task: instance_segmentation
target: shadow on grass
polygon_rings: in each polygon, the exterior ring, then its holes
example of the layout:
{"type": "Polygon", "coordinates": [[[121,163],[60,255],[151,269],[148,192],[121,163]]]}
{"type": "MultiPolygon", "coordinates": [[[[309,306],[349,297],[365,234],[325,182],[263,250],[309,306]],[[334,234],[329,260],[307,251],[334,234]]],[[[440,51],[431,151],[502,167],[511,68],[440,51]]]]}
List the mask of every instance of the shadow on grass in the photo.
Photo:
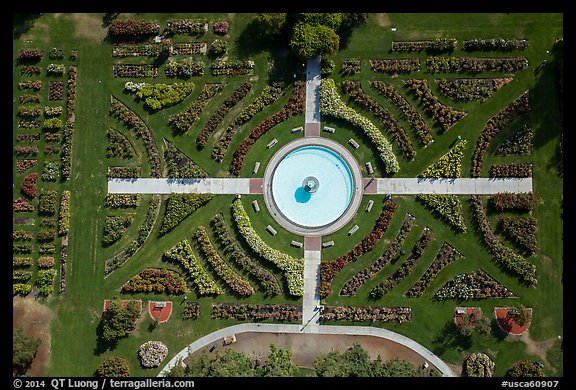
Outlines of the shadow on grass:
{"type": "Polygon", "coordinates": [[[432,340],[433,344],[432,350],[435,354],[440,356],[449,350],[456,349],[466,350],[470,348],[472,344],[472,340],[471,336],[467,336],[462,334],[454,321],[450,320],[445,325],[436,338],[432,340]]]}

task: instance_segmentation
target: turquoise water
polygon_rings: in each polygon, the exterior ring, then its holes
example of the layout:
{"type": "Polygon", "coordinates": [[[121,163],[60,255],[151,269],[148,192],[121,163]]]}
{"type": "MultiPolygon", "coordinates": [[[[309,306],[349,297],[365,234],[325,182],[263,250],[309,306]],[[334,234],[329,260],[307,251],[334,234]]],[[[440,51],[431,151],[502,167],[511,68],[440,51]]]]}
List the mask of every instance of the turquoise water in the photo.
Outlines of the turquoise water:
{"type": "Polygon", "coordinates": [[[326,225],[335,221],[345,212],[351,201],[353,192],[353,180],[351,171],[345,161],[337,154],[328,148],[317,146],[307,146],[295,150],[286,155],[277,166],[272,179],[272,195],[277,206],[284,216],[296,224],[308,227],[318,227],[326,225]],[[303,186],[303,180],[309,176],[313,176],[319,181],[318,189],[313,193],[306,191],[303,186]]]}

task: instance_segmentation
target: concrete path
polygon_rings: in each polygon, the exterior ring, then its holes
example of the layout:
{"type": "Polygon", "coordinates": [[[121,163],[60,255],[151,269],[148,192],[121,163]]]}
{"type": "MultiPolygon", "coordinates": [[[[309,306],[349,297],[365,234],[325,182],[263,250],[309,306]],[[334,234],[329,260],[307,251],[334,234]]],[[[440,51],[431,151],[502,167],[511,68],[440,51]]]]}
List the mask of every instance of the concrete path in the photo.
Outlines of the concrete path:
{"type": "MultiPolygon", "coordinates": [[[[396,194],[400,195],[423,194],[494,194],[500,192],[532,192],[532,178],[439,178],[376,178],[376,194],[396,194]]],[[[371,192],[366,191],[367,194],[371,192]]]]}
{"type": "Polygon", "coordinates": [[[312,136],[320,136],[320,94],[321,72],[321,59],[319,55],[316,58],[308,60],[306,71],[307,76],[306,79],[306,95],[305,118],[305,137],[312,136]]]}
{"type": "Polygon", "coordinates": [[[304,289],[302,315],[302,326],[301,331],[305,333],[318,333],[320,312],[319,310],[320,302],[319,290],[320,278],[321,248],[321,237],[304,236],[304,289]],[[315,241],[311,245],[309,241],[315,241]]]}
{"type": "Polygon", "coordinates": [[[112,178],[108,180],[108,193],[145,194],[197,193],[228,194],[251,194],[250,182],[252,180],[248,178],[210,178],[188,179],[160,178],[142,178],[132,179],[112,178]]]}
{"type": "MultiPolygon", "coordinates": [[[[161,377],[166,376],[168,372],[187,356],[212,343],[221,342],[224,337],[247,332],[291,333],[301,333],[301,325],[284,324],[244,323],[217,330],[191,343],[176,354],[164,367],[157,376],[161,377]]],[[[409,348],[416,352],[433,364],[445,377],[454,377],[456,376],[447,364],[425,347],[413,340],[402,335],[386,329],[374,327],[360,326],[345,326],[319,325],[316,333],[325,334],[359,335],[381,337],[396,342],[409,348]]]]}

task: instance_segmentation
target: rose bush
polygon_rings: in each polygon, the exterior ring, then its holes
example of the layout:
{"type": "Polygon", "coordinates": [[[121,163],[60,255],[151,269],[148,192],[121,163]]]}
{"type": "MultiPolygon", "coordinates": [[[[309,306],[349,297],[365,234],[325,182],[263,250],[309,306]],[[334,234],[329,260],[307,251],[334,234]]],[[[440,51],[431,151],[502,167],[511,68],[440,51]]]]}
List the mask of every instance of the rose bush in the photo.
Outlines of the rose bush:
{"type": "Polygon", "coordinates": [[[160,341],[148,341],[140,346],[138,353],[138,357],[142,366],[148,368],[158,367],[166,357],[168,353],[168,349],[166,345],[160,341]]]}

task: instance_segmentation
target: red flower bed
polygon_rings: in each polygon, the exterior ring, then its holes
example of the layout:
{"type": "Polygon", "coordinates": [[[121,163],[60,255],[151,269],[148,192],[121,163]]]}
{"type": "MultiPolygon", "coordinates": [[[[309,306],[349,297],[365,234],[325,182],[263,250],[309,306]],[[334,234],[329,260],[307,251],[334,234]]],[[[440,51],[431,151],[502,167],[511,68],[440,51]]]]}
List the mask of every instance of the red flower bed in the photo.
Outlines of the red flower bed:
{"type": "Polygon", "coordinates": [[[523,326],[518,325],[508,314],[510,308],[495,308],[494,310],[496,319],[501,329],[510,334],[516,335],[520,335],[524,333],[530,326],[530,322],[523,326]]]}
{"type": "Polygon", "coordinates": [[[19,197],[14,200],[13,205],[13,212],[33,212],[34,210],[34,206],[22,198],[20,197],[19,197]]]}
{"type": "Polygon", "coordinates": [[[31,199],[35,198],[37,195],[37,185],[38,173],[34,172],[32,172],[25,177],[23,182],[21,185],[20,191],[25,195],[31,199]]]}
{"type": "Polygon", "coordinates": [[[513,209],[525,210],[529,211],[533,209],[536,203],[536,199],[534,194],[531,192],[529,193],[498,193],[494,195],[490,198],[490,204],[495,210],[500,211],[508,210],[513,209]]]}

